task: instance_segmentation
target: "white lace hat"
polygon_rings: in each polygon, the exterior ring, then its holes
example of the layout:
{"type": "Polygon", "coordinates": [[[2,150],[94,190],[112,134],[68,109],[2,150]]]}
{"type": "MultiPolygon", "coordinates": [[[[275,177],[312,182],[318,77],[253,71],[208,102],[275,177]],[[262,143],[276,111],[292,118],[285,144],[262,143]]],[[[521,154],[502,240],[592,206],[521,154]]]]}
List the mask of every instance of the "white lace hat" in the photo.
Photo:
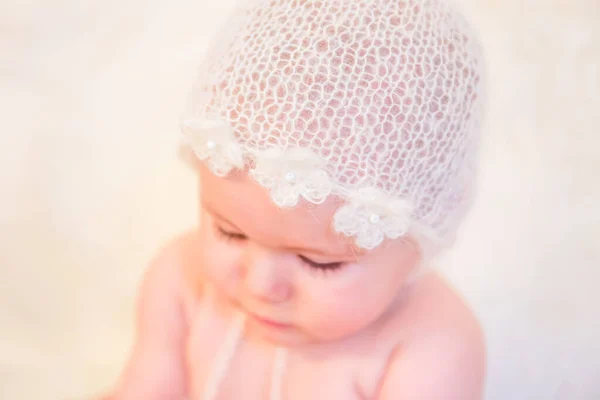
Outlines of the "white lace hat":
{"type": "Polygon", "coordinates": [[[185,145],[217,175],[225,176],[234,168],[247,169],[257,182],[269,190],[273,201],[281,207],[294,207],[301,199],[318,204],[332,194],[346,201],[337,211],[332,222],[334,229],[355,239],[358,246],[368,249],[376,247],[386,238],[397,238],[410,233],[430,249],[440,249],[450,244],[472,200],[482,113],[484,61],[477,38],[455,6],[444,0],[253,0],[237,7],[216,36],[201,68],[182,121],[185,145]]]}

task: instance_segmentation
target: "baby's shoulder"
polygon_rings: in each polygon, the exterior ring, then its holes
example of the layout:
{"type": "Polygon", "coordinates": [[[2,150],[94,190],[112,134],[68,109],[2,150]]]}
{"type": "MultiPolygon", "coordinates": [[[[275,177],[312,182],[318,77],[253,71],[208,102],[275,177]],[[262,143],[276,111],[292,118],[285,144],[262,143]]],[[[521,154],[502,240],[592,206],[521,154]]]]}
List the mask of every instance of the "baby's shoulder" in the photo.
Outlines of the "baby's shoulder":
{"type": "Polygon", "coordinates": [[[198,270],[199,250],[201,248],[197,233],[193,232],[186,232],[172,238],[159,248],[150,262],[145,272],[143,279],[147,286],[152,286],[155,296],[167,296],[176,297],[183,306],[187,308],[194,302],[194,298],[196,298],[201,285],[196,282],[198,280],[196,272],[198,270]]]}
{"type": "Polygon", "coordinates": [[[440,335],[444,337],[463,337],[481,333],[479,322],[472,309],[456,290],[444,279],[438,273],[432,273],[427,275],[410,289],[405,304],[399,315],[398,322],[404,326],[410,326],[408,340],[416,342],[425,338],[436,337],[440,335]]]}
{"type": "Polygon", "coordinates": [[[196,234],[192,232],[185,232],[169,240],[158,249],[150,262],[145,275],[158,275],[167,283],[171,285],[181,286],[185,280],[186,272],[195,263],[198,258],[197,254],[199,249],[198,238],[196,234]]]}
{"type": "Polygon", "coordinates": [[[398,335],[397,345],[388,365],[382,390],[393,395],[379,397],[385,399],[401,394],[408,399],[419,393],[431,394],[429,398],[468,399],[478,399],[482,388],[485,366],[485,353],[484,334],[477,318],[469,306],[451,286],[438,275],[432,273],[414,286],[406,298],[402,308],[386,327],[389,338],[398,335]],[[451,392],[446,391],[449,386],[454,387],[451,392]],[[412,376],[420,373],[424,376],[412,376]]]}

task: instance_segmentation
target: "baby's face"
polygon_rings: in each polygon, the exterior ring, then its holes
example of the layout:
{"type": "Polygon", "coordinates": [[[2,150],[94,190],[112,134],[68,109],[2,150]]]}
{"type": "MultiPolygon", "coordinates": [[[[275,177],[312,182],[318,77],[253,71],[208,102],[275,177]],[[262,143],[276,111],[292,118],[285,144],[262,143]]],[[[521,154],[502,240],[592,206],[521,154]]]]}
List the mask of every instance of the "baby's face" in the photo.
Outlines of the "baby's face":
{"type": "Polygon", "coordinates": [[[270,201],[267,192],[244,173],[229,178],[218,178],[201,166],[201,214],[200,231],[203,275],[229,303],[248,314],[251,328],[267,340],[284,345],[302,344],[336,340],[348,337],[366,328],[385,312],[396,298],[407,277],[418,261],[418,252],[415,245],[407,239],[386,242],[374,250],[366,252],[352,245],[353,239],[334,233],[331,222],[334,212],[341,203],[333,198],[320,205],[302,204],[292,209],[282,210],[270,201]]]}

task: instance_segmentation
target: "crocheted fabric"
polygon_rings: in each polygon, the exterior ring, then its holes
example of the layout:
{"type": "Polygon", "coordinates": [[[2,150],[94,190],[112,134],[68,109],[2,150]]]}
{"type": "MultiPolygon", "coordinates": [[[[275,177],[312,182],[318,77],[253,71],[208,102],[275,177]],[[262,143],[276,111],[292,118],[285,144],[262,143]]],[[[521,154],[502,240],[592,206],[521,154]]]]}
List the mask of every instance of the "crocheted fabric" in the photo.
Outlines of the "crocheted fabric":
{"type": "Polygon", "coordinates": [[[398,238],[410,232],[438,249],[452,242],[457,228],[472,200],[482,108],[483,59],[477,39],[464,18],[449,1],[439,0],[256,0],[241,2],[216,36],[203,64],[182,121],[183,131],[187,146],[219,176],[225,176],[234,168],[245,169],[271,193],[273,201],[281,207],[294,207],[301,199],[318,204],[332,194],[346,200],[335,215],[332,226],[339,232],[354,237],[358,246],[372,250],[386,238],[398,238]]]}

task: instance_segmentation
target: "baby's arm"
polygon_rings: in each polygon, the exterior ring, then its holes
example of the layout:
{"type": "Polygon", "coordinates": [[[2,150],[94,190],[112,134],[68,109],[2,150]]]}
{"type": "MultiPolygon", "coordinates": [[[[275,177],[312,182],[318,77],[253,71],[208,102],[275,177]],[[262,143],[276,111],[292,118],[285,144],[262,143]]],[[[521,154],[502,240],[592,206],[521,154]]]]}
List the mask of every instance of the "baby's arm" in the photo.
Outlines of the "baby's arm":
{"type": "Polygon", "coordinates": [[[139,294],[137,308],[137,333],[133,351],[116,392],[110,399],[114,400],[181,400],[186,396],[185,353],[185,340],[187,328],[182,303],[181,251],[182,243],[176,242],[162,250],[158,257],[152,262],[144,276],[139,294]]]}
{"type": "Polygon", "coordinates": [[[483,396],[485,361],[485,353],[482,334],[477,325],[464,329],[460,329],[442,333],[425,338],[407,348],[399,348],[395,356],[391,361],[381,389],[379,399],[384,400],[412,399],[417,400],[481,400],[483,396]]]}

